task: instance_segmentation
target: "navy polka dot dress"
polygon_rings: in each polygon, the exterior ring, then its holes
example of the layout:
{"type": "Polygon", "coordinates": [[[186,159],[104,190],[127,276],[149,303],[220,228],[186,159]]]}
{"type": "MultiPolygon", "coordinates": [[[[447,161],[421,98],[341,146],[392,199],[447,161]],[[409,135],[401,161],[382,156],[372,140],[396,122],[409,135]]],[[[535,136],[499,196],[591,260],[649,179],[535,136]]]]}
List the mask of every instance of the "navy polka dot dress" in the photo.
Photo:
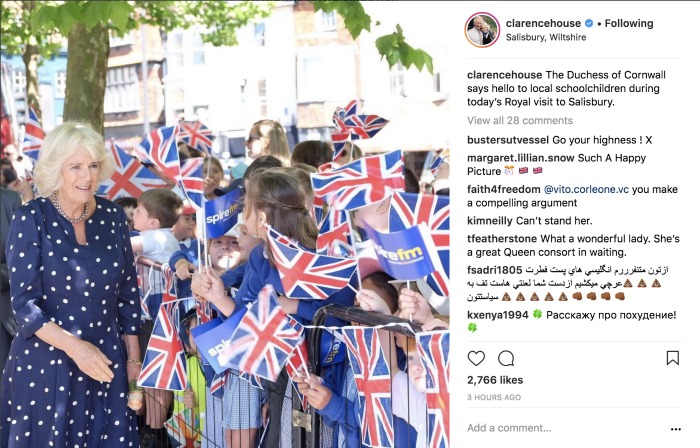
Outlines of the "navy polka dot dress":
{"type": "Polygon", "coordinates": [[[122,334],[139,334],[140,310],[133,256],[124,211],[110,201],[97,197],[97,209],[86,222],[87,245],[78,245],[72,225],[59,214],[49,200],[43,198],[35,199],[15,211],[6,247],[11,286],[12,305],[19,325],[2,378],[2,395],[0,399],[1,447],[62,447],[111,448],[138,447],[137,418],[127,406],[126,348],[122,340],[122,334]],[[81,371],[65,352],[46,343],[33,334],[48,322],[53,322],[74,335],[95,345],[112,361],[113,380],[108,384],[95,381],[81,371]]]}

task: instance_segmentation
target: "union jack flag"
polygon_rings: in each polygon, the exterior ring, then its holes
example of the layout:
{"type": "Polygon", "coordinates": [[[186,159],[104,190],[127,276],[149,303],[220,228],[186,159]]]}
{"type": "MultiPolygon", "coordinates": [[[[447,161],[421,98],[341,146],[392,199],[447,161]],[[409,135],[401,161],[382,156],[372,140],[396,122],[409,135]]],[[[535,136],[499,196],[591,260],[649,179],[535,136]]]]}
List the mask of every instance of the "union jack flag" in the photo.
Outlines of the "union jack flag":
{"type": "Polygon", "coordinates": [[[350,138],[350,133],[334,131],[330,133],[333,147],[333,152],[332,161],[337,162],[342,156],[342,152],[348,139],[350,138]]]}
{"type": "Polygon", "coordinates": [[[240,373],[239,371],[239,378],[243,379],[253,386],[259,389],[264,389],[264,386],[261,377],[252,374],[246,373],[241,371],[240,373]]]}
{"type": "MultiPolygon", "coordinates": [[[[351,244],[350,237],[350,224],[349,224],[346,211],[340,211],[330,207],[327,215],[321,223],[317,240],[317,253],[336,256],[332,249],[335,241],[339,241],[345,244],[351,244]]],[[[354,256],[354,252],[350,255],[354,256]]]]}
{"type": "Polygon", "coordinates": [[[179,338],[177,327],[177,303],[172,301],[161,304],[148,345],[140,374],[137,382],[138,386],[169,390],[185,390],[187,381],[185,353],[182,342],[179,338]]]}
{"type": "Polygon", "coordinates": [[[43,142],[45,134],[40,124],[36,113],[32,106],[30,106],[28,118],[25,127],[25,132],[22,144],[22,153],[27,156],[35,160],[38,160],[39,152],[43,142]]]}
{"type": "Polygon", "coordinates": [[[519,168],[519,174],[524,174],[528,173],[528,167],[523,167],[519,168]]]}
{"type": "Polygon", "coordinates": [[[327,203],[339,210],[353,210],[382,200],[393,190],[403,191],[405,186],[403,167],[404,169],[403,156],[401,150],[397,150],[381,155],[364,157],[329,172],[311,174],[312,186],[316,195],[325,199],[327,203]]]}
{"type": "Polygon", "coordinates": [[[272,381],[276,380],[286,361],[301,339],[301,332],[290,325],[289,319],[273,297],[277,294],[271,285],[266,285],[260,291],[258,299],[242,318],[232,337],[230,344],[219,357],[219,363],[246,373],[259,376],[272,381]]]}
{"type": "Polygon", "coordinates": [[[98,189],[97,194],[106,198],[112,200],[121,196],[129,196],[137,198],[144,192],[150,189],[166,187],[166,183],[157,176],[146,167],[141,164],[138,159],[133,158],[120,148],[113,140],[109,146],[110,151],[115,162],[115,170],[111,177],[103,182],[98,189]]]}
{"type": "Polygon", "coordinates": [[[442,267],[426,277],[426,281],[433,291],[445,297],[449,296],[450,248],[450,213],[449,196],[406,193],[395,192],[392,197],[389,215],[389,228],[391,232],[403,230],[422,223],[426,225],[437,250],[442,267]]]}
{"type": "Polygon", "coordinates": [[[384,356],[376,329],[370,328],[346,327],[343,332],[357,388],[360,407],[362,442],[365,446],[378,447],[393,447],[394,438],[391,399],[391,369],[384,356]]]}
{"type": "MultiPolygon", "coordinates": [[[[307,359],[309,359],[308,354],[308,347],[305,338],[302,334],[300,343],[295,348],[285,366],[286,371],[290,378],[296,375],[303,376],[305,372],[308,377],[307,359]]],[[[296,382],[292,382],[293,386],[299,397],[302,404],[302,408],[306,409],[308,402],[307,397],[300,393],[296,382]]],[[[291,317],[289,317],[290,325],[297,330],[303,333],[304,328],[303,325],[291,317]]]]}
{"type": "Polygon", "coordinates": [[[450,431],[449,418],[449,402],[450,398],[449,387],[449,331],[435,331],[416,335],[418,352],[426,370],[426,399],[428,411],[429,448],[449,448],[449,435],[450,431]]]}
{"type": "Polygon", "coordinates": [[[331,295],[347,286],[354,277],[357,267],[357,260],[341,258],[317,254],[303,249],[289,240],[269,226],[268,231],[268,242],[286,294],[289,298],[304,298],[325,300],[331,295]]]}
{"type": "Polygon", "coordinates": [[[183,121],[179,123],[180,131],[177,137],[196,150],[202,152],[208,156],[211,155],[212,145],[212,131],[207,128],[204,124],[199,121],[183,121]]]}
{"type": "Polygon", "coordinates": [[[183,161],[176,179],[182,190],[189,200],[191,205],[196,209],[202,209],[205,199],[204,190],[204,179],[203,172],[204,158],[191,158],[183,161]]]}
{"type": "Polygon", "coordinates": [[[212,396],[218,398],[222,399],[224,394],[224,387],[227,380],[227,376],[228,370],[214,376],[211,383],[210,389],[212,396]]]}
{"type": "Polygon", "coordinates": [[[367,139],[372,137],[384,127],[389,121],[376,115],[363,115],[357,114],[358,100],[353,100],[344,108],[340,107],[336,108],[332,118],[336,129],[331,135],[334,151],[332,160],[336,161],[341,157],[343,149],[347,140],[367,139]]]}
{"type": "Polygon", "coordinates": [[[440,165],[444,162],[448,161],[449,157],[449,150],[447,149],[441,152],[436,158],[431,165],[429,169],[434,176],[437,175],[438,169],[440,165]]]}
{"type": "Polygon", "coordinates": [[[175,445],[180,448],[195,448],[200,446],[199,440],[200,436],[200,431],[196,428],[200,428],[200,416],[192,409],[184,408],[182,411],[172,415],[170,419],[165,422],[165,427],[169,436],[179,444],[175,445]]]}
{"type": "Polygon", "coordinates": [[[153,165],[167,177],[175,181],[180,174],[180,164],[177,146],[178,125],[169,127],[161,127],[149,133],[135,149],[135,153],[140,160],[153,165]]]}
{"type": "Polygon", "coordinates": [[[184,390],[187,384],[186,363],[184,347],[178,335],[177,325],[179,324],[177,302],[177,297],[174,291],[175,279],[174,272],[164,264],[162,272],[163,287],[161,297],[162,302],[159,307],[154,324],[154,328],[149,341],[141,372],[137,382],[138,386],[170,390],[184,390]]]}
{"type": "Polygon", "coordinates": [[[533,174],[538,174],[542,173],[542,167],[537,167],[533,168],[533,174]]]}
{"type": "Polygon", "coordinates": [[[211,321],[213,317],[213,311],[211,307],[211,302],[207,301],[208,300],[198,299],[195,305],[196,309],[196,313],[198,320],[199,324],[203,324],[211,321]]]}
{"type": "Polygon", "coordinates": [[[325,202],[322,198],[314,197],[313,202],[314,217],[316,222],[316,224],[320,226],[323,220],[324,216],[324,208],[325,202]]]}

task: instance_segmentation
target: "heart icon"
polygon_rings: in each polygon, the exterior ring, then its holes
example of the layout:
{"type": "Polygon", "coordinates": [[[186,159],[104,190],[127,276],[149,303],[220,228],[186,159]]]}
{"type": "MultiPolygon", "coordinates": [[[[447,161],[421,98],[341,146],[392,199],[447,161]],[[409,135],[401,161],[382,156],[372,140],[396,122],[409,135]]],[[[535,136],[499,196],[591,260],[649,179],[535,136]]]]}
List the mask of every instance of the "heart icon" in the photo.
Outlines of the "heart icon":
{"type": "Polygon", "coordinates": [[[482,351],[471,351],[468,354],[468,358],[469,360],[473,365],[477,366],[484,361],[485,357],[485,353],[482,351]]]}

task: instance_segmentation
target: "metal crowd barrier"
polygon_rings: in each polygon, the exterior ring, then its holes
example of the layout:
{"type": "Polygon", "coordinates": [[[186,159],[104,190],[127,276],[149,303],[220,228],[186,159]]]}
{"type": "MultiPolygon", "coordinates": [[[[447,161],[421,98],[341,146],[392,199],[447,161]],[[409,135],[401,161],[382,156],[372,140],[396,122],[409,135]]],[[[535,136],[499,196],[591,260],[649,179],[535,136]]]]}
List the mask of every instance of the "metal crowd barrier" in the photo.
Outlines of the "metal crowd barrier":
{"type": "MultiPolygon", "coordinates": [[[[331,430],[323,423],[319,414],[310,406],[303,410],[298,394],[289,388],[285,388],[288,377],[284,371],[277,385],[265,382],[265,388],[270,401],[281,400],[283,408],[291,409],[291,415],[271,415],[268,431],[279,431],[280,448],[326,448],[336,446],[331,430]],[[287,438],[291,431],[291,439],[287,438]]],[[[419,325],[400,318],[362,310],[358,308],[346,307],[335,304],[328,304],[317,311],[311,326],[318,327],[326,326],[329,318],[335,318],[333,325],[345,326],[351,323],[366,326],[376,326],[392,324],[403,324],[384,328],[398,337],[415,335],[411,330],[416,332],[420,331],[419,325]]],[[[203,408],[207,410],[200,421],[200,429],[204,427],[207,421],[213,422],[201,439],[201,448],[227,448],[224,440],[225,434],[222,424],[224,418],[221,400],[212,398],[209,394],[203,408]],[[213,411],[213,416],[207,413],[213,411]]],[[[144,293],[158,294],[162,292],[162,264],[140,257],[137,261],[137,271],[142,289],[144,293]]],[[[308,357],[309,371],[322,377],[321,340],[324,329],[320,328],[307,329],[308,357]]],[[[159,433],[155,439],[142,436],[142,448],[173,446],[159,433]]],[[[141,348],[143,357],[153,328],[149,320],[142,321],[141,348]]],[[[177,297],[182,298],[190,296],[189,286],[176,281],[177,297]]],[[[172,403],[157,410],[166,418],[170,418],[172,411],[172,403]]],[[[272,448],[271,443],[258,443],[264,428],[260,428],[254,447],[272,448]]],[[[142,414],[139,421],[142,434],[145,426],[145,419],[142,414]]],[[[187,422],[182,422],[182,429],[194,430],[187,422]]],[[[348,360],[346,354],[341,371],[346,371],[348,360]]],[[[342,443],[338,448],[359,448],[342,443]]],[[[192,384],[192,388],[196,390],[202,384],[192,384]]],[[[236,406],[232,412],[239,413],[236,406]]],[[[203,406],[200,402],[200,414],[203,406]]]]}

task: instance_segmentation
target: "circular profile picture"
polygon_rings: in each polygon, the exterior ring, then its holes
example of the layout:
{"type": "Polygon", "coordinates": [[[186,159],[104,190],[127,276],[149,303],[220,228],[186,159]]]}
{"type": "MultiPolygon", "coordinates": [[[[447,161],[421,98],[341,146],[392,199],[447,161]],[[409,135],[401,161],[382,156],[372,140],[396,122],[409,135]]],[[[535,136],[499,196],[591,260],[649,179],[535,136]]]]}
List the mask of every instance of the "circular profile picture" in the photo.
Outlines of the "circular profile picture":
{"type": "Polygon", "coordinates": [[[497,19],[489,13],[484,12],[480,12],[472,15],[465,23],[465,35],[468,41],[474,46],[482,48],[488,47],[494,44],[498,39],[500,35],[500,25],[497,19]]]}

